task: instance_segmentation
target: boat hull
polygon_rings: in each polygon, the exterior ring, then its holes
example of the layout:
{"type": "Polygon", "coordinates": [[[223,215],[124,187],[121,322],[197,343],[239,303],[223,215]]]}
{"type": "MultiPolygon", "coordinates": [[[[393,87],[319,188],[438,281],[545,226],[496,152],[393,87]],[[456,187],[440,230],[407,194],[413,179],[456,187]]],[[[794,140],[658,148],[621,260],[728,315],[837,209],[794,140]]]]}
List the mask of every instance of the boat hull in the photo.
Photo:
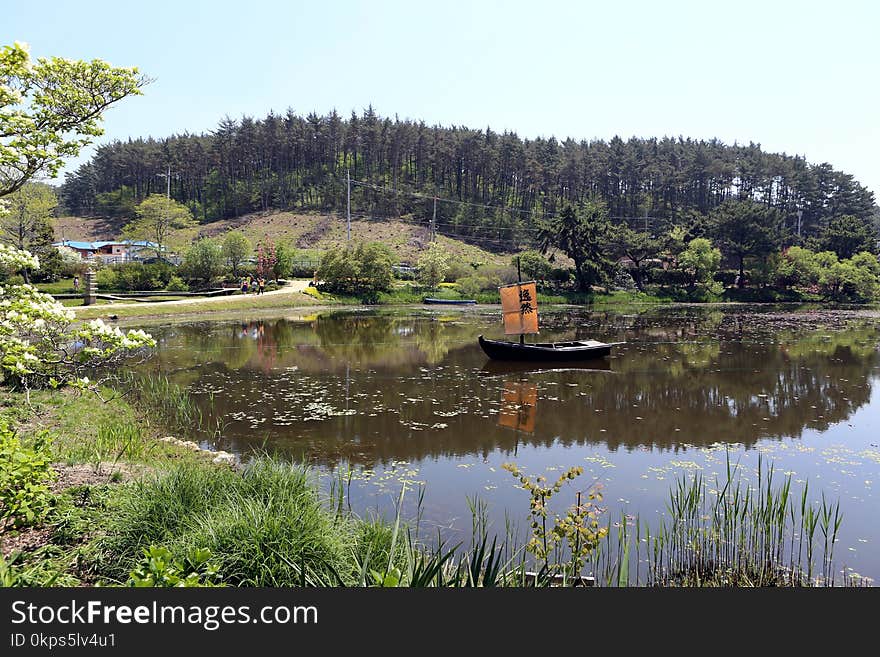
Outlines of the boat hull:
{"type": "Polygon", "coordinates": [[[472,305],[476,304],[476,300],[471,299],[455,300],[450,300],[431,298],[425,298],[423,301],[424,304],[435,305],[472,305]]]}
{"type": "Polygon", "coordinates": [[[609,355],[616,344],[579,342],[555,343],[563,346],[556,346],[550,343],[544,344],[522,344],[513,342],[490,340],[479,335],[479,344],[488,357],[495,360],[535,362],[552,362],[557,363],[585,361],[599,359],[609,355]]]}

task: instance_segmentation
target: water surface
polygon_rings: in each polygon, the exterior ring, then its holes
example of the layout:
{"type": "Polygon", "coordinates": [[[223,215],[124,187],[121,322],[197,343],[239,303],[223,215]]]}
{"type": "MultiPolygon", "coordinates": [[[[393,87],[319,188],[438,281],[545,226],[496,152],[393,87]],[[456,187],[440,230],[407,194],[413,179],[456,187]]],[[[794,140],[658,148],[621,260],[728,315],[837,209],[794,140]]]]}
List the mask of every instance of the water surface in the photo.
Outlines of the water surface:
{"type": "Polygon", "coordinates": [[[876,393],[880,323],[866,313],[785,308],[675,306],[601,313],[567,309],[543,311],[541,340],[593,339],[627,342],[609,358],[573,368],[551,370],[508,366],[489,361],[477,345],[476,336],[501,337],[497,310],[476,309],[337,312],[258,319],[170,324],[150,328],[160,345],[151,365],[192,390],[210,424],[218,420],[223,430],[205,440],[217,448],[245,455],[264,449],[338,473],[354,472],[350,496],[358,511],[388,512],[403,482],[425,486],[422,522],[463,541],[472,529],[467,497],[484,499],[500,532],[507,517],[522,520],[527,513],[527,497],[501,465],[513,461],[530,473],[552,475],[578,464],[587,470],[570,492],[600,483],[609,515],[623,511],[649,519],[664,511],[669,487],[681,474],[722,475],[729,459],[752,473],[760,457],[801,486],[807,480],[815,494],[840,499],[845,518],[836,560],[844,567],[875,578],[880,575],[880,515],[873,489],[880,478],[880,400],[876,393]]]}

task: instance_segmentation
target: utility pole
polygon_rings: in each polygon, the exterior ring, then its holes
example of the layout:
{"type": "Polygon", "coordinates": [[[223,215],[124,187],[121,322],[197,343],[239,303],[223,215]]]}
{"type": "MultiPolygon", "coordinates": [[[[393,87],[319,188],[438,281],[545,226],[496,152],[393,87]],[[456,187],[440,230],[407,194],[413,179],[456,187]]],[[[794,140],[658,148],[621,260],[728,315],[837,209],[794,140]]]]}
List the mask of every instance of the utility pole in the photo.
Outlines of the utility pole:
{"type": "Polygon", "coordinates": [[[801,235],[802,223],[802,218],[803,210],[798,208],[797,213],[797,235],[800,240],[801,235]]]}
{"type": "Polygon", "coordinates": [[[166,196],[170,201],[170,183],[171,175],[170,164],[169,164],[167,169],[166,178],[166,184],[167,182],[166,191],[166,196]]]}
{"type": "Polygon", "coordinates": [[[436,224],[437,204],[438,198],[435,196],[433,200],[433,212],[431,228],[431,241],[434,241],[436,237],[436,224]]]}
{"type": "Polygon", "coordinates": [[[350,171],[351,170],[347,169],[347,240],[350,241],[351,235],[351,186],[350,171]]]}

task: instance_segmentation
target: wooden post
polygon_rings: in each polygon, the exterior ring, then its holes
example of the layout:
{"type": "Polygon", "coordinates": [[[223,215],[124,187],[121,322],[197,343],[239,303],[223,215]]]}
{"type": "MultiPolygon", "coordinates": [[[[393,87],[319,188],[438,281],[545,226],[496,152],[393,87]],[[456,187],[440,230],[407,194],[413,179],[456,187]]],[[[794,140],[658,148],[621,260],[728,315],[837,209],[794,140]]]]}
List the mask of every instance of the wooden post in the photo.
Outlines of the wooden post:
{"type": "Polygon", "coordinates": [[[97,285],[96,275],[95,271],[90,268],[86,270],[84,277],[84,305],[88,306],[96,303],[97,285]]]}

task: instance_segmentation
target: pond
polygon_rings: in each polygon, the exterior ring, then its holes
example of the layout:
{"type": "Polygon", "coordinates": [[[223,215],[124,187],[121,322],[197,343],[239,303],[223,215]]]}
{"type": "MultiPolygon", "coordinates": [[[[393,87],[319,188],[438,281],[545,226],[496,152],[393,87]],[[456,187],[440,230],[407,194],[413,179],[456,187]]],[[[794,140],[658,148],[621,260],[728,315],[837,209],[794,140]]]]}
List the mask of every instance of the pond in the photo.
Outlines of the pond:
{"type": "Polygon", "coordinates": [[[420,523],[452,542],[468,541],[473,524],[469,506],[475,498],[485,502],[496,532],[503,533],[511,520],[525,527],[529,498],[501,464],[515,463],[531,475],[544,474],[553,479],[570,466],[583,465],[585,472],[564,496],[595,483],[601,485],[608,516],[637,515],[648,522],[664,513],[670,487],[683,475],[723,476],[729,459],[748,474],[773,463],[780,481],[789,474],[797,486],[809,482],[810,498],[839,499],[844,518],[834,560],[840,568],[876,579],[880,574],[880,509],[875,490],[880,481],[880,401],[878,393],[880,322],[870,312],[745,306],[687,306],[675,305],[602,312],[565,308],[542,310],[541,340],[593,339],[626,342],[607,359],[568,369],[524,369],[489,361],[477,345],[477,336],[502,337],[498,309],[349,311],[150,326],[160,345],[149,366],[191,390],[209,425],[221,428],[203,439],[213,447],[243,455],[265,450],[307,462],[346,480],[350,501],[357,513],[392,513],[404,481],[411,485],[404,502],[405,514],[420,514],[420,523]],[[424,485],[423,499],[412,489],[424,485]]]}

